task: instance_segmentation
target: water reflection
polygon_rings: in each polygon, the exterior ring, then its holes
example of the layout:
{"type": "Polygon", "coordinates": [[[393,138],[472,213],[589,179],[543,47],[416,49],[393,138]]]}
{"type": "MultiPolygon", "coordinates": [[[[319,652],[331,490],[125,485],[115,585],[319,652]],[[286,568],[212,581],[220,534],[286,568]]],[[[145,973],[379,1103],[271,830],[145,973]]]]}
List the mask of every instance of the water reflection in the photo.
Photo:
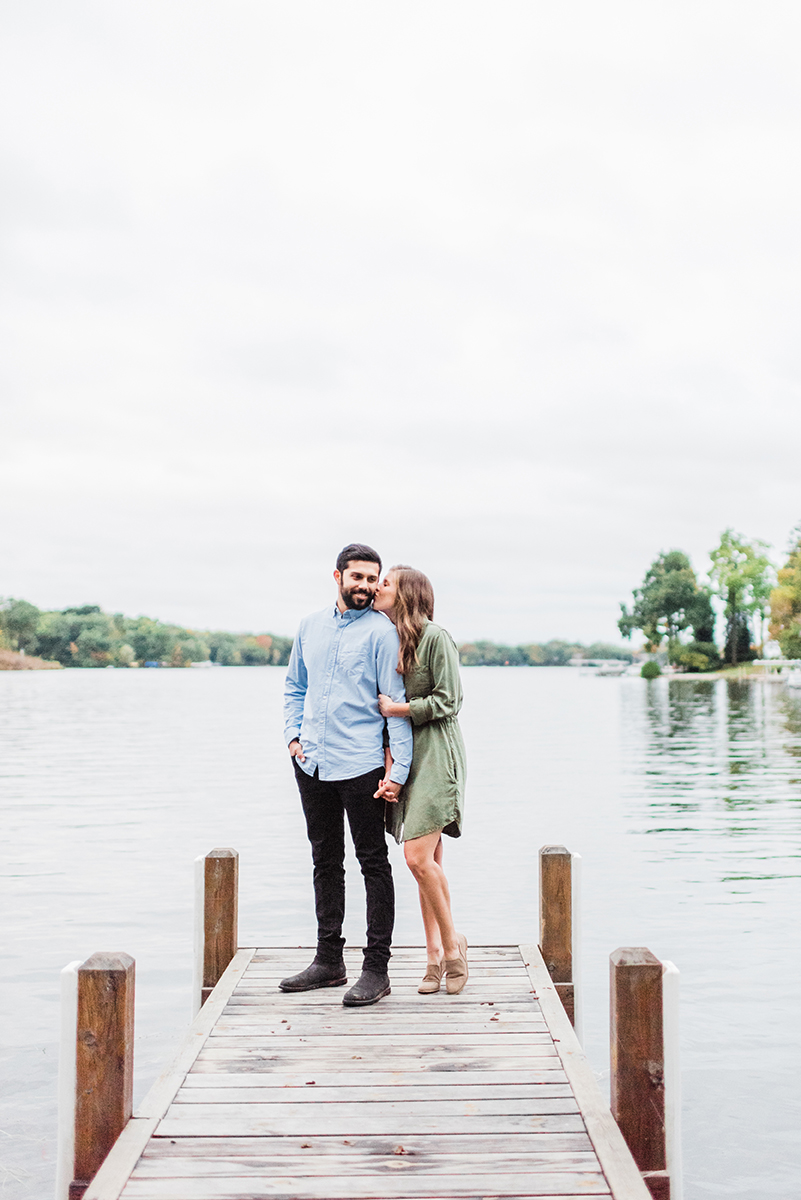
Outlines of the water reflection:
{"type": "MultiPolygon", "coordinates": [[[[622,733],[624,756],[624,791],[637,832],[660,836],[668,844],[662,849],[674,856],[702,853],[706,859],[718,857],[719,883],[757,885],[762,881],[798,877],[801,782],[801,699],[779,684],[742,681],[659,681],[645,689],[625,688],[622,693],[622,733]]],[[[739,894],[757,896],[759,887],[737,889],[739,894]]]]}

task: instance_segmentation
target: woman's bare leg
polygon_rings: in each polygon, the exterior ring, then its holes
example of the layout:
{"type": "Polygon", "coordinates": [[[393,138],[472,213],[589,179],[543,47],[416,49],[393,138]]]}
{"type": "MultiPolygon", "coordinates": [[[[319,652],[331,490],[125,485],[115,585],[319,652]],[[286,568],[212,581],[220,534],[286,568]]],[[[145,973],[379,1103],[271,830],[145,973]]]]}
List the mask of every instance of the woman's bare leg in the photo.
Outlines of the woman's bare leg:
{"type": "Polygon", "coordinates": [[[427,957],[427,962],[438,966],[442,963],[444,956],[443,944],[440,929],[430,904],[422,889],[418,888],[420,905],[425,933],[427,957]]]}
{"type": "MultiPolygon", "coordinates": [[[[459,956],[460,950],[451,912],[449,887],[441,865],[443,856],[440,830],[403,843],[406,861],[418,884],[421,908],[426,935],[427,951],[429,955],[440,950],[445,959],[451,959],[459,956]]],[[[439,957],[433,958],[429,957],[429,961],[440,961],[439,957]]]]}

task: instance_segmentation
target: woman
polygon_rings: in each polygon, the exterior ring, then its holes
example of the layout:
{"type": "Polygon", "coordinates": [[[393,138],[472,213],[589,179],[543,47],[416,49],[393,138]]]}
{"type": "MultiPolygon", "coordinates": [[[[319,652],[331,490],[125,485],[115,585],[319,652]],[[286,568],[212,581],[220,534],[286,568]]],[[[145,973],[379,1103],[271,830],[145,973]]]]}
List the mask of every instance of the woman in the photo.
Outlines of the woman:
{"type": "Polygon", "coordinates": [[[383,694],[378,699],[383,716],[409,716],[413,726],[414,745],[412,766],[399,800],[387,806],[387,828],[403,846],[406,862],[417,881],[427,949],[427,970],[418,990],[422,994],[438,993],[444,972],[447,993],[459,994],[468,980],[467,940],[456,932],[452,919],[448,883],[442,867],[442,834],[460,837],[465,773],[465,752],[457,717],[462,701],[457,649],[448,632],[433,623],[434,595],[430,581],[423,573],[407,566],[392,567],[374,598],[374,608],[389,617],[396,626],[400,642],[398,670],[404,677],[407,703],[396,703],[383,694]]]}

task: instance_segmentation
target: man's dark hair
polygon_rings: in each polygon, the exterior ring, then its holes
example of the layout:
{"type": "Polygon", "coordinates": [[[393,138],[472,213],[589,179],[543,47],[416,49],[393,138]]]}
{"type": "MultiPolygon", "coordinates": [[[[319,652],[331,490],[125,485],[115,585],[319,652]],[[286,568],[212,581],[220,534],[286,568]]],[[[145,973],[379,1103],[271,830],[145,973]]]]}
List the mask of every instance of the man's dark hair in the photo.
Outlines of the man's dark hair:
{"type": "Polygon", "coordinates": [[[336,569],[343,574],[351,561],[375,562],[378,566],[378,573],[380,574],[382,565],[380,556],[370,546],[363,544],[349,544],[341,550],[336,561],[336,569]]]}

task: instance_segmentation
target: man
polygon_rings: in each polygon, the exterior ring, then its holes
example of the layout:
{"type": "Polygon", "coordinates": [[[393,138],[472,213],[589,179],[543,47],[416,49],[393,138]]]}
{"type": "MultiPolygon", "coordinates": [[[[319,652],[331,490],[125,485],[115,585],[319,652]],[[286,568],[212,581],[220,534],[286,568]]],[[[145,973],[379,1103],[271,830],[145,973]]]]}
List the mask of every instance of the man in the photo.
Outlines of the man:
{"type": "Polygon", "coordinates": [[[379,692],[401,702],[405,700],[403,681],[397,670],[399,643],[394,625],[370,607],[380,579],[381,559],[368,545],[350,544],[339,554],[334,575],[338,590],[337,603],[303,620],[292,649],[285,690],[285,736],[294,767],[312,850],[318,940],[316,958],[306,970],[281,982],[280,989],[289,992],[346,984],[342,930],[345,911],[344,820],[347,816],[356,854],[364,878],[367,904],[367,940],[361,977],[342,999],[346,1006],[372,1005],[390,992],[388,966],[394,920],[394,889],[384,830],[384,799],[395,799],[407,777],[412,757],[412,731],[407,718],[390,718],[387,723],[393,765],[385,780],[384,725],[378,706],[379,692]]]}

